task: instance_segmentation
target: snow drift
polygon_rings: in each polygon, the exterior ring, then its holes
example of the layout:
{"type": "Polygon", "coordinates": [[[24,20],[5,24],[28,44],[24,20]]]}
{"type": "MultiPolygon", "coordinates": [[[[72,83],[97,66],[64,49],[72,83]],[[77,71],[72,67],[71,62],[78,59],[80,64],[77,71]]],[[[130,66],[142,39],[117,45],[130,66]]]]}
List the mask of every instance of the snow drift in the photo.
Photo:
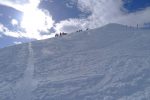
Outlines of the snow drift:
{"type": "Polygon", "coordinates": [[[117,24],[110,24],[103,27],[78,33],[74,33],[61,37],[39,41],[35,41],[30,43],[23,44],[0,49],[0,100],[149,100],[150,98],[150,34],[150,30],[133,28],[117,24]]]}

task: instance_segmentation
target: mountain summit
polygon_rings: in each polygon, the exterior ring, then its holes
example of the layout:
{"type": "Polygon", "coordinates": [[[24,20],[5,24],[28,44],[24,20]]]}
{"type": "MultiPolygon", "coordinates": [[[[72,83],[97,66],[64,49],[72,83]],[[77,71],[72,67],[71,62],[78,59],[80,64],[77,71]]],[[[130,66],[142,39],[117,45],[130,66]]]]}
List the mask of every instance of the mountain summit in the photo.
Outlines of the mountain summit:
{"type": "Polygon", "coordinates": [[[150,98],[150,34],[150,30],[132,28],[125,26],[117,24],[110,24],[103,27],[82,32],[74,33],[60,37],[23,44],[18,45],[0,49],[0,100],[149,100],[150,98]]]}

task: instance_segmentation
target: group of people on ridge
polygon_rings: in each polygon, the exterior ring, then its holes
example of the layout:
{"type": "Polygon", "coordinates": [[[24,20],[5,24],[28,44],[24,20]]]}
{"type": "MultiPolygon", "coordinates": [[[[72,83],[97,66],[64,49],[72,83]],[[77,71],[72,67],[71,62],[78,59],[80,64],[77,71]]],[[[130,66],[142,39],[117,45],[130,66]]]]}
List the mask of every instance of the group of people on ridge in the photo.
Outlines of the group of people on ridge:
{"type": "Polygon", "coordinates": [[[66,35],[68,34],[63,32],[61,33],[60,31],[60,34],[55,34],[55,37],[66,35]]]}
{"type": "MultiPolygon", "coordinates": [[[[55,34],[55,37],[66,35],[69,33],[62,32],[62,34],[60,31],[60,34],[55,34]]],[[[82,32],[82,29],[79,30],[75,32],[82,32]]],[[[87,27],[86,31],[89,30],[87,27]]]]}

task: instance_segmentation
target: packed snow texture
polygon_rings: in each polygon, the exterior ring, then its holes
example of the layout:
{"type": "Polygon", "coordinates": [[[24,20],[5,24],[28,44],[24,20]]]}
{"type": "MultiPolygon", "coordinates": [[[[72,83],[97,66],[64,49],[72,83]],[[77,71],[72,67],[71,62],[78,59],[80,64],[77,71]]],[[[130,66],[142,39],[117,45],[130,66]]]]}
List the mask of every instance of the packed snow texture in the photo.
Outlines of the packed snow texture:
{"type": "Polygon", "coordinates": [[[29,43],[18,45],[0,49],[0,100],[150,100],[150,30],[142,29],[138,29],[121,25],[115,24],[110,24],[103,27],[82,32],[73,33],[65,36],[40,41],[36,41],[29,43]]]}

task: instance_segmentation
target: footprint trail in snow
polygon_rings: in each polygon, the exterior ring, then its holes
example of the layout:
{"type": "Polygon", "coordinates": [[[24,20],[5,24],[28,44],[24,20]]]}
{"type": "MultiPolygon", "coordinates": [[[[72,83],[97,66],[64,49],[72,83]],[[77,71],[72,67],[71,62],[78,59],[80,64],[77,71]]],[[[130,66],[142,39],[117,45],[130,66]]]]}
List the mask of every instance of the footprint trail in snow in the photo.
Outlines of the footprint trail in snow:
{"type": "Polygon", "coordinates": [[[31,95],[33,90],[36,88],[37,82],[37,81],[33,79],[34,69],[34,57],[33,52],[32,45],[30,42],[28,46],[29,54],[28,61],[26,70],[25,70],[23,78],[17,83],[16,88],[16,94],[15,92],[16,96],[16,100],[32,100],[32,95],[31,95]]]}

